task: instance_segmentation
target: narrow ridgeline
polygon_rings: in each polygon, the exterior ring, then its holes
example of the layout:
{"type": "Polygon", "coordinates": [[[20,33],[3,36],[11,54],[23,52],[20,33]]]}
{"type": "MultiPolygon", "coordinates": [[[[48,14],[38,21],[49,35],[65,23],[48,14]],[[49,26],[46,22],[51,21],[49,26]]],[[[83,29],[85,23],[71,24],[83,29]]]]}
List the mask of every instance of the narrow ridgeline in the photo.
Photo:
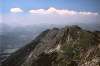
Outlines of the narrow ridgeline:
{"type": "Polygon", "coordinates": [[[43,32],[34,40],[33,41],[12,54],[8,59],[1,63],[1,66],[100,66],[100,32],[98,31],[91,32],[91,31],[84,30],[79,27],[75,25],[73,26],[67,26],[63,28],[60,29],[58,28],[49,29],[43,32]]]}

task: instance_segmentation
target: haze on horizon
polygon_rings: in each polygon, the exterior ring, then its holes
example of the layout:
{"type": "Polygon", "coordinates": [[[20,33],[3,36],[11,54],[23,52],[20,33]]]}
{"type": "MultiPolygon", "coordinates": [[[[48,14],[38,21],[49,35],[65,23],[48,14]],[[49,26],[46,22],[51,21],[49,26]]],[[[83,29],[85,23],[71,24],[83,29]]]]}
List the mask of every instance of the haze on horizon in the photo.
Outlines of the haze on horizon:
{"type": "Polygon", "coordinates": [[[95,24],[100,24],[100,0],[80,0],[82,1],[78,0],[60,0],[62,1],[58,0],[30,0],[31,1],[25,0],[27,1],[23,0],[12,0],[14,1],[10,0],[0,0],[1,4],[0,9],[1,9],[0,14],[0,23],[4,23],[10,25],[16,26],[17,24],[17,26],[21,25],[22,26],[26,25],[43,24],[70,24],[77,23],[75,24],[79,23],[88,24],[92,23],[95,24]]]}

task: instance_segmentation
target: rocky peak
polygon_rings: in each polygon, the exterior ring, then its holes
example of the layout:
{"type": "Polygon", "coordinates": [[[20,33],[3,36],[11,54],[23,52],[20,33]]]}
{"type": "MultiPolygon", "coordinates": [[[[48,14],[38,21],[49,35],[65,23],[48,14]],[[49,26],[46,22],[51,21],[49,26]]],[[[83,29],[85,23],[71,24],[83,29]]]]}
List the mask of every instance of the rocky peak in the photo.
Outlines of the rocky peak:
{"type": "Polygon", "coordinates": [[[2,62],[2,66],[100,66],[100,33],[99,31],[93,32],[84,30],[79,27],[75,25],[73,26],[67,26],[63,28],[60,29],[56,28],[50,29],[43,32],[33,41],[29,44],[19,50],[11,55],[6,61],[2,62]]]}

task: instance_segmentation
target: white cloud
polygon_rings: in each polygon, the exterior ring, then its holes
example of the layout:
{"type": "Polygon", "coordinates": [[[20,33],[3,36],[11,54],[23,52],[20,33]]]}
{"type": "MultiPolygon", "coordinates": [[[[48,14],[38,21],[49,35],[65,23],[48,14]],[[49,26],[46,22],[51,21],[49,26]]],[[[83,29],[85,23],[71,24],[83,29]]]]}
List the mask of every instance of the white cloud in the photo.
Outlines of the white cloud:
{"type": "MultiPolygon", "coordinates": [[[[31,24],[29,25],[36,24],[70,24],[85,23],[89,24],[92,23],[97,23],[97,21],[100,25],[99,21],[100,23],[100,15],[98,13],[90,12],[79,12],[74,10],[56,9],[52,7],[48,9],[40,9],[34,10],[36,9],[32,10],[29,10],[28,14],[23,14],[25,15],[21,14],[22,15],[18,14],[12,14],[14,13],[7,14],[3,16],[3,22],[7,22],[8,24],[19,25],[26,25],[31,24]],[[37,15],[38,14],[40,15],[37,15]],[[14,19],[11,19],[12,18],[14,19]],[[9,20],[10,19],[12,20],[9,20]]],[[[23,10],[20,12],[24,12],[25,13],[23,10]]],[[[20,13],[18,12],[13,12],[16,13],[20,13]]]]}
{"type": "Polygon", "coordinates": [[[15,13],[20,13],[24,11],[20,8],[12,8],[11,7],[10,12],[15,13]]]}
{"type": "Polygon", "coordinates": [[[69,10],[65,9],[67,10],[63,9],[62,10],[51,7],[50,8],[46,10],[47,9],[41,9],[33,10],[29,10],[29,13],[34,14],[52,14],[65,15],[67,16],[72,15],[98,15],[98,13],[88,12],[78,12],[73,10],[69,10]]]}
{"type": "Polygon", "coordinates": [[[47,14],[46,10],[42,9],[37,9],[39,10],[31,10],[28,12],[35,14],[47,14]]]}
{"type": "Polygon", "coordinates": [[[98,15],[98,13],[86,12],[79,12],[80,15],[98,15]]]}
{"type": "MultiPolygon", "coordinates": [[[[98,13],[90,12],[80,12],[72,10],[64,9],[57,9],[53,7],[51,7],[47,9],[40,9],[34,10],[36,9],[30,10],[29,9],[29,13],[34,14],[48,14],[52,15],[50,14],[57,15],[63,15],[68,16],[79,15],[83,15],[87,16],[92,15],[93,16],[100,15],[98,13]]],[[[19,13],[24,12],[21,8],[12,8],[11,7],[10,12],[15,13],[19,13]]]]}

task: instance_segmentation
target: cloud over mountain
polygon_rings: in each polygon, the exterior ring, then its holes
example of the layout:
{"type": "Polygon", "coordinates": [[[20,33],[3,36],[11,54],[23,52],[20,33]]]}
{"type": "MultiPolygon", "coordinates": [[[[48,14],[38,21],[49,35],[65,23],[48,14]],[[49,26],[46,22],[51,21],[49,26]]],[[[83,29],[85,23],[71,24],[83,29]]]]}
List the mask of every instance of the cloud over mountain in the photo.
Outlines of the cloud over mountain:
{"type": "MultiPolygon", "coordinates": [[[[68,16],[81,15],[89,16],[89,15],[93,16],[100,15],[96,12],[90,12],[84,11],[86,12],[82,11],[78,11],[80,12],[74,10],[62,9],[57,9],[53,7],[51,7],[47,9],[33,9],[28,11],[28,13],[35,14],[43,14],[41,15],[46,14],[50,15],[48,14],[52,15],[50,14],[57,15],[63,15],[68,16]]],[[[20,13],[25,11],[20,8],[12,8],[11,7],[10,12],[15,13],[20,13]]]]}
{"type": "Polygon", "coordinates": [[[96,24],[100,24],[100,17],[99,13],[95,12],[86,12],[88,11],[82,12],[83,11],[79,12],[74,10],[61,9],[57,9],[53,7],[51,7],[47,9],[39,9],[27,10],[27,11],[23,9],[19,8],[11,8],[10,12],[12,13],[8,14],[4,14],[3,17],[3,23],[6,23],[10,25],[25,25],[40,24],[75,24],[80,23],[89,24],[91,23],[96,24]]]}
{"type": "Polygon", "coordinates": [[[10,12],[15,13],[20,13],[24,11],[20,8],[12,8],[11,7],[10,12]]]}
{"type": "Polygon", "coordinates": [[[69,16],[72,15],[70,16],[75,15],[95,15],[93,16],[98,15],[98,13],[88,12],[79,12],[72,10],[63,9],[61,10],[62,9],[57,9],[53,7],[48,8],[47,10],[45,9],[41,9],[33,10],[29,10],[29,13],[34,14],[55,14],[62,15],[69,16]]]}

